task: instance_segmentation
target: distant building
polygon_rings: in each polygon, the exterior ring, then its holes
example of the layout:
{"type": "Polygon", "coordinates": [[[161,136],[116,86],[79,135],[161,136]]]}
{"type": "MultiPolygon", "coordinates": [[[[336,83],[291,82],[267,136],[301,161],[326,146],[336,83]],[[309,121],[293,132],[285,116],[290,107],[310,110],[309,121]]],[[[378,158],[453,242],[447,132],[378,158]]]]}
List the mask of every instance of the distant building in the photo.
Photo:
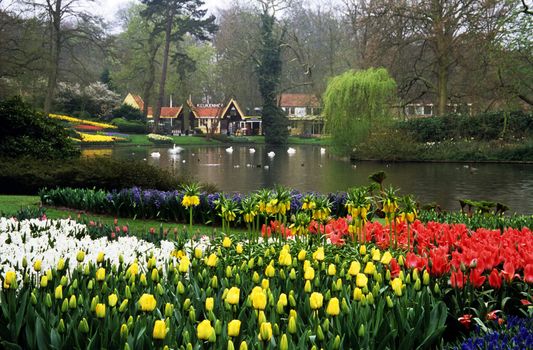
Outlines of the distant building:
{"type": "Polygon", "coordinates": [[[190,124],[192,128],[205,133],[209,133],[233,135],[243,135],[248,134],[246,118],[239,105],[236,100],[232,98],[227,103],[209,104],[194,104],[190,98],[187,102],[187,104],[191,112],[189,116],[190,120],[190,124]]]}
{"type": "Polygon", "coordinates": [[[294,93],[285,93],[280,95],[279,101],[279,105],[287,114],[289,121],[291,135],[319,135],[323,133],[324,124],[321,105],[319,99],[314,94],[294,93]]]}
{"type": "MultiPolygon", "coordinates": [[[[430,117],[435,115],[436,113],[437,106],[430,102],[419,101],[407,104],[400,109],[401,113],[407,118],[426,117],[430,117]]],[[[446,109],[447,109],[446,113],[454,113],[461,114],[472,115],[472,103],[462,104],[455,103],[453,104],[448,104],[446,109]]]]}
{"type": "MultiPolygon", "coordinates": [[[[185,132],[184,118],[183,109],[182,105],[175,107],[172,106],[168,107],[161,107],[160,117],[159,122],[159,126],[170,130],[174,133],[179,132],[185,132]]],[[[142,98],[138,95],[129,93],[126,97],[123,102],[123,104],[126,104],[143,111],[144,107],[144,102],[142,98]]],[[[148,106],[147,115],[147,119],[148,123],[153,123],[153,108],[148,106]]]]}

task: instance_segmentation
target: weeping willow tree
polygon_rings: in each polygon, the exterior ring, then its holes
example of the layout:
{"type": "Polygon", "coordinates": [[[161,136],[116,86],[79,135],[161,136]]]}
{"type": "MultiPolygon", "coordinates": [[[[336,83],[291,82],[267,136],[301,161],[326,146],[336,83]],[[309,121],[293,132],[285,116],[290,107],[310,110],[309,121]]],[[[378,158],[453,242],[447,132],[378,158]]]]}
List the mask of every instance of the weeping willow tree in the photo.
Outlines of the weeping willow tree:
{"type": "Polygon", "coordinates": [[[396,84],[385,68],[371,68],[366,70],[358,71],[351,70],[331,79],[323,96],[324,106],[324,113],[326,120],[326,130],[331,134],[333,151],[339,154],[349,154],[352,149],[369,138],[374,130],[381,129],[390,119],[390,105],[396,95],[396,84]]]}

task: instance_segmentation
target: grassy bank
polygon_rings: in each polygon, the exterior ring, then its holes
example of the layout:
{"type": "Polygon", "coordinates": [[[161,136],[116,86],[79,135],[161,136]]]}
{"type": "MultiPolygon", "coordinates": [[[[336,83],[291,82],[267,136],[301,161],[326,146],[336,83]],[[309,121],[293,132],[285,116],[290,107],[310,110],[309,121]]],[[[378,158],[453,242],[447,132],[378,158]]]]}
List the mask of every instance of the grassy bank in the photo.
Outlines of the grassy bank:
{"type": "Polygon", "coordinates": [[[487,141],[462,139],[437,142],[417,142],[406,135],[398,132],[390,135],[374,137],[355,148],[351,155],[351,159],[360,160],[406,161],[443,161],[516,162],[533,162],[533,139],[528,139],[508,141],[496,140],[487,141]]]}
{"type": "MultiPolygon", "coordinates": [[[[134,234],[139,235],[146,234],[153,227],[158,231],[161,229],[172,233],[175,229],[181,232],[185,232],[189,229],[188,225],[182,223],[166,222],[155,220],[151,220],[124,218],[118,218],[117,226],[128,226],[130,231],[134,234]]],[[[107,215],[99,215],[66,208],[44,207],[47,218],[52,219],[62,219],[71,218],[75,219],[79,217],[86,222],[92,221],[102,223],[103,225],[114,226],[116,217],[107,215]]],[[[0,215],[14,215],[17,211],[25,209],[30,209],[37,210],[40,206],[40,200],[39,196],[26,196],[0,195],[0,215]]],[[[205,225],[195,224],[193,227],[193,233],[197,235],[200,234],[211,235],[217,228],[205,225]]],[[[238,232],[242,231],[242,229],[233,228],[232,231],[238,232]]]]}
{"type": "MultiPolygon", "coordinates": [[[[217,137],[209,139],[201,136],[172,136],[174,144],[181,146],[196,145],[200,146],[203,145],[217,145],[229,143],[243,143],[264,144],[265,140],[264,136],[248,136],[226,137],[221,138],[217,137]]],[[[126,142],[115,143],[115,146],[148,146],[155,145],[148,139],[147,135],[139,134],[127,134],[128,141],[126,142]]],[[[303,144],[316,145],[327,145],[330,139],[326,137],[303,138],[292,136],[288,138],[288,145],[299,145],[303,144]]]]}

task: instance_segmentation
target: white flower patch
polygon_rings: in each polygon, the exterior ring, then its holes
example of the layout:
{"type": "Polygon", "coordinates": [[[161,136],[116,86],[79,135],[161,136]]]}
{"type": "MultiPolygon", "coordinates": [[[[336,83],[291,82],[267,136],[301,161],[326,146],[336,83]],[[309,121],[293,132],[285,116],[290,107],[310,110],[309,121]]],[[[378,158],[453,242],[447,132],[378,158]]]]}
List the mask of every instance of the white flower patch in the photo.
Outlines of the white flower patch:
{"type": "MultiPolygon", "coordinates": [[[[166,240],[161,241],[159,247],[151,243],[135,237],[120,237],[116,240],[109,241],[106,237],[93,240],[87,235],[86,226],[69,219],[59,220],[48,220],[32,219],[18,222],[15,218],[2,218],[0,220],[0,274],[3,278],[6,272],[12,270],[16,271],[19,282],[22,278],[21,273],[23,266],[23,259],[26,258],[28,265],[28,269],[32,275],[38,274],[33,269],[34,261],[42,260],[41,274],[48,269],[55,268],[60,258],[67,260],[69,269],[74,269],[78,264],[76,256],[80,250],[85,252],[84,262],[90,261],[95,262],[99,252],[103,252],[107,260],[114,264],[118,264],[120,255],[126,264],[130,264],[136,259],[144,261],[153,254],[158,266],[165,268],[168,262],[176,260],[171,254],[175,249],[174,243],[166,240]]],[[[209,244],[203,240],[203,246],[209,244]]]]}

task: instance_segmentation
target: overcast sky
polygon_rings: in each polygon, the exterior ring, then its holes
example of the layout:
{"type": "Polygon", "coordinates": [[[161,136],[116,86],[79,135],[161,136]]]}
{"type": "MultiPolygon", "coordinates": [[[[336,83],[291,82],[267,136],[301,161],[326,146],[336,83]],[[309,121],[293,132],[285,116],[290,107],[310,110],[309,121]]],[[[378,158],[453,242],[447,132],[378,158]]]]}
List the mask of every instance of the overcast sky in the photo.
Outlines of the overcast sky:
{"type": "MultiPolygon", "coordinates": [[[[101,5],[95,8],[95,13],[101,15],[109,21],[113,21],[117,10],[128,5],[128,3],[136,2],[140,4],[140,0],[97,0],[101,5]]],[[[212,12],[213,12],[218,8],[225,8],[230,2],[230,0],[204,0],[206,8],[212,12]]]]}

